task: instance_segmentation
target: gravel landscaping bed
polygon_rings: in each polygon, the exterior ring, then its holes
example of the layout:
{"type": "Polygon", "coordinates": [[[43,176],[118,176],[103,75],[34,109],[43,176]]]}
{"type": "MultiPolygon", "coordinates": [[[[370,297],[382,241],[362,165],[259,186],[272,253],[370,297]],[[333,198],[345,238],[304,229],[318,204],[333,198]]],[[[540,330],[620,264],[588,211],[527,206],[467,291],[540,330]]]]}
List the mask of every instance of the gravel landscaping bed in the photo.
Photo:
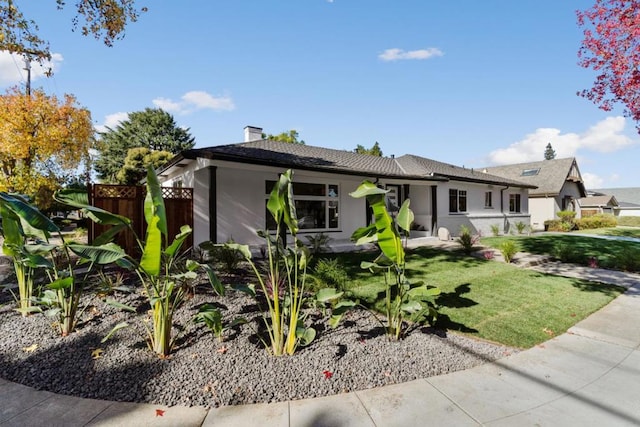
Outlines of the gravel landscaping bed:
{"type": "Polygon", "coordinates": [[[99,297],[85,298],[84,302],[89,305],[76,332],[67,337],[60,337],[52,320],[40,314],[24,318],[14,310],[14,305],[4,292],[0,309],[0,377],[41,390],[88,398],[169,405],[196,405],[208,407],[289,400],[330,395],[408,381],[465,369],[512,354],[518,350],[420,326],[401,342],[388,341],[376,319],[366,310],[351,311],[336,329],[325,329],[321,314],[317,313],[306,320],[319,331],[316,340],[308,347],[300,348],[294,356],[273,357],[268,354],[255,332],[261,323],[255,300],[231,290],[225,297],[216,296],[206,286],[199,286],[194,295],[175,313],[174,322],[182,331],[170,358],[160,359],[146,347],[144,322],[148,322],[144,300],[138,293],[115,293],[109,297],[139,307],[137,314],[123,312],[108,306],[99,297]],[[212,303],[222,308],[225,318],[241,315],[249,322],[228,332],[224,341],[220,343],[206,327],[194,324],[192,318],[203,303],[212,303]],[[100,342],[114,326],[126,320],[131,326],[119,331],[105,343],[100,342]]]}

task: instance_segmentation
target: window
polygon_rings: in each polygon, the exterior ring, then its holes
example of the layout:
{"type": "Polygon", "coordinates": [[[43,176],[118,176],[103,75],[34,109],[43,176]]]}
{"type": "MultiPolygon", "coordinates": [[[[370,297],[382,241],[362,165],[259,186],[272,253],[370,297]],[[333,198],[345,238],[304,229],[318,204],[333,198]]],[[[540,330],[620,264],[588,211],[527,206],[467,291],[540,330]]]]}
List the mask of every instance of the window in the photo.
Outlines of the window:
{"type": "Polygon", "coordinates": [[[449,189],[449,212],[451,213],[462,212],[466,212],[467,208],[467,204],[466,201],[467,197],[467,193],[465,190],[449,189]]]}
{"type": "MultiPolygon", "coordinates": [[[[339,185],[327,184],[305,183],[295,182],[293,186],[294,201],[297,213],[298,221],[298,225],[301,230],[339,229],[339,185]]],[[[276,224],[265,204],[266,220],[266,228],[270,230],[276,230],[276,224]]],[[[271,191],[276,183],[276,181],[265,181],[265,189],[267,200],[271,191]]]]}
{"type": "Polygon", "coordinates": [[[521,176],[534,176],[539,174],[540,168],[535,168],[537,169],[524,169],[521,174],[521,176]]]}
{"type": "Polygon", "coordinates": [[[510,194],[509,199],[509,212],[516,213],[522,212],[521,211],[521,195],[519,194],[510,194]]]}
{"type": "Polygon", "coordinates": [[[490,190],[489,192],[485,192],[485,208],[492,208],[492,193],[490,190]]]}

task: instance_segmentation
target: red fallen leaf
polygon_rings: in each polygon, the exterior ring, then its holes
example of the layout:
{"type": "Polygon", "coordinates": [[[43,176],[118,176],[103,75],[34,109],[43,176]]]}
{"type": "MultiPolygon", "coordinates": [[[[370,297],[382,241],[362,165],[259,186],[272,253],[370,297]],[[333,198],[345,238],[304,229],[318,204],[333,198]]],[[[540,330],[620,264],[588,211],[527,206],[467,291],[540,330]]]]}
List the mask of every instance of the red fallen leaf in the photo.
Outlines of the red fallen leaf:
{"type": "Polygon", "coordinates": [[[325,379],[330,379],[333,375],[333,373],[327,370],[324,370],[323,373],[325,377],[325,379]]]}
{"type": "Polygon", "coordinates": [[[156,417],[160,416],[160,417],[164,415],[165,411],[160,409],[156,409],[156,417]]]}
{"type": "Polygon", "coordinates": [[[577,315],[575,313],[571,313],[570,315],[571,317],[575,317],[577,315]]]}
{"type": "Polygon", "coordinates": [[[365,343],[365,342],[364,338],[358,338],[357,340],[359,343],[364,345],[365,343]]]}

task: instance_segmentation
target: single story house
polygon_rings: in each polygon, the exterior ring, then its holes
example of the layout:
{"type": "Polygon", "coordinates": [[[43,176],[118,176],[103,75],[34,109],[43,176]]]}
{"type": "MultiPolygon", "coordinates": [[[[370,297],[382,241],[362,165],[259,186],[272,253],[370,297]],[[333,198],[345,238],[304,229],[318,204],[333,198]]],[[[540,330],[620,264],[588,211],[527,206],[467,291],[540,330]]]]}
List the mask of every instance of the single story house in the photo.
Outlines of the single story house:
{"type": "Polygon", "coordinates": [[[463,224],[473,231],[489,235],[492,225],[498,225],[501,231],[508,231],[515,222],[529,223],[528,191],[536,187],[530,184],[413,155],[398,157],[380,157],[339,150],[262,139],[262,129],[248,126],[245,130],[245,142],[187,150],[177,155],[157,172],[162,186],[177,186],[194,187],[194,245],[206,241],[223,242],[231,238],[238,242],[254,245],[262,244],[255,231],[267,229],[271,225],[266,205],[269,194],[280,173],[288,169],[293,169],[294,193],[301,234],[325,233],[337,241],[348,241],[353,231],[366,225],[370,216],[364,199],[356,199],[349,196],[364,179],[369,180],[388,190],[388,204],[392,210],[409,197],[415,217],[415,227],[427,235],[437,235],[438,228],[445,227],[455,236],[463,224]]]}
{"type": "Polygon", "coordinates": [[[616,215],[615,208],[618,207],[618,203],[615,197],[610,195],[601,195],[597,196],[589,196],[578,199],[578,204],[580,208],[580,217],[586,217],[598,214],[605,214],[616,215]]]}
{"type": "Polygon", "coordinates": [[[529,211],[531,215],[531,226],[533,230],[543,230],[545,220],[557,219],[557,212],[568,210],[577,212],[576,217],[580,217],[577,200],[587,196],[586,189],[575,158],[563,158],[501,166],[484,168],[483,171],[495,175],[529,184],[533,187],[529,191],[529,211]]]}
{"type": "Polygon", "coordinates": [[[614,209],[614,215],[619,216],[640,216],[640,187],[625,187],[623,188],[619,188],[599,189],[589,190],[589,195],[598,196],[609,195],[615,197],[617,205],[614,209]]]}

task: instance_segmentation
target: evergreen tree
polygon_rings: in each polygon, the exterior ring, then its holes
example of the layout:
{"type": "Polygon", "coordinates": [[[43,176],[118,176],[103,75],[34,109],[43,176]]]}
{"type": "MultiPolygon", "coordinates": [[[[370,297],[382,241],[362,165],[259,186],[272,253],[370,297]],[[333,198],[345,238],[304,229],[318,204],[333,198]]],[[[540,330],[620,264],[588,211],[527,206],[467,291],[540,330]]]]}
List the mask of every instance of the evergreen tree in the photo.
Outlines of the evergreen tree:
{"type": "Polygon", "coordinates": [[[148,108],[143,111],[129,113],[128,119],[112,129],[108,127],[106,132],[101,133],[97,146],[98,156],[94,164],[99,179],[108,183],[119,183],[118,174],[125,165],[125,160],[131,148],[148,148],[151,152],[158,151],[164,151],[175,155],[194,146],[194,138],[189,133],[189,129],[178,128],[172,115],[161,109],[154,109],[148,108]]]}
{"type": "Polygon", "coordinates": [[[304,140],[299,140],[299,134],[297,130],[293,129],[288,132],[282,132],[278,135],[268,134],[263,133],[261,138],[281,142],[306,145],[304,140]]]}
{"type": "Polygon", "coordinates": [[[360,144],[359,143],[354,151],[355,153],[372,155],[375,156],[381,157],[383,156],[383,152],[380,148],[379,143],[376,141],[374,145],[370,148],[366,148],[360,144]]]}
{"type": "Polygon", "coordinates": [[[555,159],[556,155],[556,153],[551,144],[549,143],[548,143],[545,149],[544,155],[544,159],[546,160],[550,160],[555,159]]]}

